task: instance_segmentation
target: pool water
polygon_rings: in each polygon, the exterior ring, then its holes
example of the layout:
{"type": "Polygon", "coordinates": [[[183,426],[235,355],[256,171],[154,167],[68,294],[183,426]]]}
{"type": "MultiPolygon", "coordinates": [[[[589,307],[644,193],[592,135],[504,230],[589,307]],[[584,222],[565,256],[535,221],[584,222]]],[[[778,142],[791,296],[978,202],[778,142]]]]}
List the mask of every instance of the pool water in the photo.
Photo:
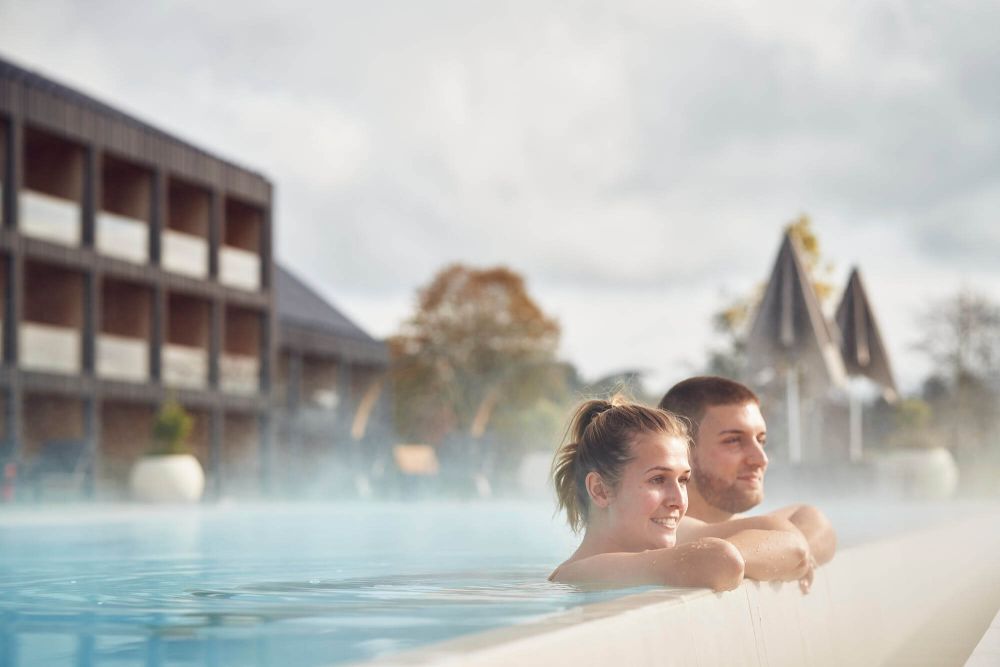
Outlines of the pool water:
{"type": "MultiPolygon", "coordinates": [[[[560,518],[552,516],[552,502],[459,502],[233,505],[168,508],[129,506],[0,507],[0,667],[171,665],[300,667],[361,661],[473,632],[524,622],[586,603],[621,596],[627,591],[584,593],[545,580],[550,570],[572,552],[577,542],[560,518]]],[[[820,504],[838,530],[840,548],[973,513],[978,505],[935,502],[899,504],[839,501],[820,504]]]]}
{"type": "Polygon", "coordinates": [[[551,514],[551,505],[504,503],[463,504],[429,503],[418,504],[367,504],[203,507],[167,509],[129,507],[22,511],[14,517],[0,517],[0,665],[34,667],[49,665],[329,665],[366,659],[479,630],[508,625],[622,593],[584,593],[544,580],[554,565],[571,552],[575,539],[551,514]]]}

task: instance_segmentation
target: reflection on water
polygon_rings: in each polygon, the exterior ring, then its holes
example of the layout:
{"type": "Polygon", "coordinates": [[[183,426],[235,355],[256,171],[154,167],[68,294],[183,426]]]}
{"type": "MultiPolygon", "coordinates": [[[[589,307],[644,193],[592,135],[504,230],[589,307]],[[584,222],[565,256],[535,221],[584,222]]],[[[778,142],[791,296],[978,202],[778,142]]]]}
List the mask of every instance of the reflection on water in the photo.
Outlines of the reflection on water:
{"type": "Polygon", "coordinates": [[[0,665],[32,667],[50,665],[324,665],[369,658],[479,630],[507,625],[621,593],[585,594],[544,580],[554,563],[568,551],[573,539],[552,519],[549,507],[498,504],[485,507],[428,504],[409,508],[399,505],[317,507],[201,509],[192,513],[178,510],[54,519],[50,512],[0,524],[0,665]]]}
{"type": "MultiPolygon", "coordinates": [[[[247,665],[301,667],[362,660],[477,631],[522,622],[588,602],[616,597],[623,592],[583,593],[544,580],[550,570],[575,548],[575,540],[547,503],[421,503],[372,503],[368,504],[204,507],[192,509],[53,509],[0,514],[0,667],[44,667],[48,665],[247,665]]],[[[844,546],[973,513],[976,506],[942,503],[892,505],[860,502],[825,506],[844,546]]]]}

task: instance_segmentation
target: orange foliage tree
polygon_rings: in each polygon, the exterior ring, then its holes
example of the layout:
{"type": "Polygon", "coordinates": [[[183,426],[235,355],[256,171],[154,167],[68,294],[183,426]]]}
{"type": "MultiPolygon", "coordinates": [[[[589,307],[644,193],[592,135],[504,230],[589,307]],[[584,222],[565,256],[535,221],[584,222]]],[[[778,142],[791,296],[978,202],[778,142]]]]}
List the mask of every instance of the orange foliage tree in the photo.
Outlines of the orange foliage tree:
{"type": "Polygon", "coordinates": [[[427,286],[419,290],[415,314],[403,324],[399,333],[388,341],[392,355],[397,430],[401,436],[415,441],[438,444],[452,434],[476,440],[499,425],[516,425],[519,420],[510,418],[519,412],[529,412],[556,389],[564,374],[564,367],[555,361],[560,329],[555,320],[545,314],[527,292],[522,276],[505,267],[478,269],[456,264],[442,269],[427,286]]]}

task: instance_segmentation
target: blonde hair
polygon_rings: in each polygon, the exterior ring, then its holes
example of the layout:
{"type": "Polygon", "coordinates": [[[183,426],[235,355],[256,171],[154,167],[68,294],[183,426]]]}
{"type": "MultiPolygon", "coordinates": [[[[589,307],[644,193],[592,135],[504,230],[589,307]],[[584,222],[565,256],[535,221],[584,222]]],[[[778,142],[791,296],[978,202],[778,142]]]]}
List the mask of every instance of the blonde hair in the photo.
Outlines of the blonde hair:
{"type": "Polygon", "coordinates": [[[689,447],[690,439],[687,427],[683,421],[667,411],[631,402],[624,396],[617,394],[609,400],[594,399],[585,401],[578,407],[571,420],[564,443],[557,451],[552,466],[552,475],[557,495],[559,508],[565,510],[570,527],[576,532],[586,525],[589,514],[589,496],[586,486],[586,477],[591,472],[597,472],[605,483],[614,488],[619,483],[624,466],[632,459],[631,444],[639,435],[646,433],[661,433],[682,439],[689,447]]]}

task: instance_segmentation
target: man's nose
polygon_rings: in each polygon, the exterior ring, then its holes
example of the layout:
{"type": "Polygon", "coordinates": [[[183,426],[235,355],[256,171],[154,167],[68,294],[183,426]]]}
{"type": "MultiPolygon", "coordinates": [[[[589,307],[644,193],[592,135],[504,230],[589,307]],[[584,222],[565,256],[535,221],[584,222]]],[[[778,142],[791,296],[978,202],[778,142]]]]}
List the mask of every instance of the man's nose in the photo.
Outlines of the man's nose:
{"type": "Polygon", "coordinates": [[[760,443],[753,443],[748,459],[749,464],[755,467],[766,468],[769,461],[768,457],[763,447],[760,443]]]}

